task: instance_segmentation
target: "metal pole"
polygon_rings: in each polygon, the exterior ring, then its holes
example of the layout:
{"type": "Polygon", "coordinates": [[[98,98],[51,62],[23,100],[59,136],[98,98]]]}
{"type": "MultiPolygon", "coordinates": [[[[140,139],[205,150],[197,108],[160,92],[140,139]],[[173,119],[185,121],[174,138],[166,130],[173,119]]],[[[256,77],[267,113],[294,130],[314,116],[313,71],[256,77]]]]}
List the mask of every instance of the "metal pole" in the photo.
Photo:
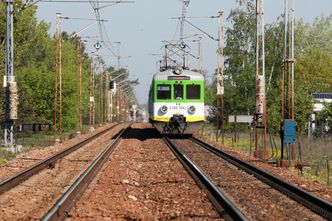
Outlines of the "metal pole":
{"type": "MultiPolygon", "coordinates": [[[[284,31],[284,53],[283,68],[282,91],[282,113],[281,126],[280,130],[282,144],[281,145],[281,160],[283,160],[285,151],[283,140],[285,118],[295,120],[295,106],[294,102],[295,98],[294,91],[294,60],[295,62],[294,55],[294,0],[285,0],[285,7],[284,11],[285,15],[284,24],[285,22],[284,31]]],[[[291,150],[286,153],[292,156],[291,157],[287,155],[287,159],[295,160],[294,149],[294,144],[291,144],[291,150]]]]}
{"type": "Polygon", "coordinates": [[[91,87],[92,83],[92,79],[93,65],[93,57],[91,58],[90,71],[90,76],[89,95],[90,95],[89,98],[89,125],[91,129],[92,126],[92,85],[91,87]]]}
{"type": "Polygon", "coordinates": [[[76,61],[77,77],[77,81],[76,98],[76,128],[78,131],[80,127],[79,112],[79,94],[80,82],[79,77],[80,79],[79,68],[79,51],[80,51],[79,47],[80,47],[79,39],[77,36],[76,41],[77,50],[76,61]]]}
{"type": "Polygon", "coordinates": [[[99,85],[97,85],[98,105],[98,111],[99,125],[101,125],[101,86],[100,88],[101,81],[101,77],[100,75],[96,75],[98,76],[97,84],[99,85]]]}
{"type": "Polygon", "coordinates": [[[79,117],[80,127],[80,131],[84,130],[83,129],[83,125],[82,103],[83,103],[82,98],[82,52],[83,54],[82,47],[82,43],[80,39],[79,40],[79,44],[80,48],[79,55],[79,117]]]}
{"type": "Polygon", "coordinates": [[[94,57],[93,55],[91,61],[90,78],[90,100],[89,98],[90,105],[90,109],[89,113],[90,117],[90,130],[92,130],[94,126],[94,57]]]}
{"type": "Polygon", "coordinates": [[[77,83],[77,87],[78,91],[77,92],[76,111],[76,128],[80,131],[82,131],[82,126],[83,128],[82,121],[82,43],[79,37],[77,39],[77,76],[78,80],[77,83]]]}
{"type": "Polygon", "coordinates": [[[106,106],[106,110],[107,122],[110,122],[111,121],[110,110],[110,103],[111,97],[110,99],[111,94],[110,93],[109,82],[110,82],[109,78],[109,74],[110,73],[106,72],[105,90],[105,93],[107,97],[106,105],[104,106],[106,106]]]}
{"type": "Polygon", "coordinates": [[[54,143],[56,143],[57,137],[57,112],[58,106],[57,108],[58,98],[58,88],[59,62],[59,23],[60,18],[61,14],[57,13],[56,16],[56,32],[55,36],[56,44],[56,60],[55,69],[56,67],[55,74],[55,85],[54,104],[54,120],[53,124],[54,130],[54,143]]]}
{"type": "Polygon", "coordinates": [[[284,8],[284,44],[283,63],[283,67],[281,87],[282,102],[282,106],[281,115],[282,113],[281,120],[280,130],[281,144],[281,160],[285,159],[284,158],[284,149],[283,134],[284,130],[285,114],[285,79],[287,64],[286,66],[287,52],[287,14],[286,16],[287,10],[287,0],[285,0],[284,3],[285,7],[284,8]]]}
{"type": "Polygon", "coordinates": [[[14,133],[14,122],[17,118],[17,104],[18,100],[17,93],[17,88],[14,75],[14,48],[13,25],[13,0],[6,0],[6,60],[4,82],[4,108],[5,112],[4,133],[4,145],[12,148],[15,146],[14,133]]]}
{"type": "Polygon", "coordinates": [[[265,83],[265,53],[264,30],[264,19],[263,4],[263,0],[256,0],[256,23],[257,27],[256,28],[256,102],[255,125],[255,151],[254,156],[263,158],[261,159],[266,159],[266,106],[265,83]],[[262,148],[260,155],[260,144],[262,148]],[[259,131],[261,131],[260,137],[259,135],[259,131]]]}
{"type": "MultiPolygon", "coordinates": [[[[219,126],[220,128],[219,119],[219,109],[220,111],[219,104],[219,99],[221,95],[222,97],[223,92],[223,88],[221,76],[221,26],[222,12],[219,12],[218,29],[218,51],[217,49],[218,56],[217,75],[217,85],[216,104],[217,108],[216,123],[216,141],[218,141],[219,135],[219,126]]],[[[222,120],[223,114],[222,112],[221,120],[223,125],[223,118],[222,120]]]]}
{"type": "Polygon", "coordinates": [[[94,68],[95,66],[94,62],[94,58],[93,61],[92,76],[92,83],[91,88],[92,86],[92,92],[91,90],[92,94],[93,101],[92,104],[92,125],[94,128],[95,124],[95,102],[94,98],[95,88],[95,77],[94,70],[95,72],[94,68]]]}
{"type": "Polygon", "coordinates": [[[222,60],[221,63],[221,94],[222,112],[222,124],[221,128],[222,136],[222,144],[224,144],[224,126],[225,122],[224,109],[224,23],[223,12],[219,12],[221,27],[220,25],[221,39],[221,49],[220,47],[221,52],[220,56],[222,60]]]}
{"type": "Polygon", "coordinates": [[[59,99],[60,105],[59,103],[60,107],[59,114],[60,114],[59,125],[60,138],[60,142],[61,144],[63,140],[62,133],[62,34],[61,19],[59,19],[59,93],[60,101],[59,99]]]}
{"type": "MultiPolygon", "coordinates": [[[[294,54],[294,13],[294,0],[290,0],[290,4],[291,8],[290,9],[291,31],[291,57],[290,55],[291,59],[291,119],[294,120],[295,118],[295,103],[294,80],[294,61],[295,63],[294,54]]],[[[292,160],[295,160],[295,145],[293,144],[291,145],[292,151],[292,160]]]]}
{"type": "Polygon", "coordinates": [[[198,55],[199,59],[198,62],[198,70],[201,74],[203,73],[202,70],[202,38],[200,37],[198,41],[198,55]]]}
{"type": "Polygon", "coordinates": [[[186,66],[186,53],[185,46],[186,48],[184,41],[184,26],[186,11],[186,6],[187,8],[189,4],[189,0],[182,0],[182,15],[180,21],[180,47],[182,48],[183,56],[183,63],[182,65],[184,69],[186,66]]]}
{"type": "Polygon", "coordinates": [[[120,64],[121,66],[120,62],[121,58],[120,53],[120,44],[121,44],[119,41],[118,46],[118,54],[117,58],[118,64],[117,63],[118,69],[119,71],[120,68],[120,64]]]}

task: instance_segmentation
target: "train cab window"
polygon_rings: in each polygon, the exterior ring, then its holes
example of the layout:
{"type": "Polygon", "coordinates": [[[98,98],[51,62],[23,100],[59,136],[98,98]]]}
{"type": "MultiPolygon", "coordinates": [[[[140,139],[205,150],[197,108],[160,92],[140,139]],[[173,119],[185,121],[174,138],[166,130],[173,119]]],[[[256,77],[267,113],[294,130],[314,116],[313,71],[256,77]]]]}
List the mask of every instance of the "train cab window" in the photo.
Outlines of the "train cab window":
{"type": "Polygon", "coordinates": [[[183,85],[181,84],[174,84],[174,99],[178,100],[182,100],[183,98],[183,93],[184,95],[183,90],[183,85]]]}
{"type": "Polygon", "coordinates": [[[171,87],[172,86],[168,85],[162,84],[164,85],[157,85],[157,99],[166,100],[171,99],[171,87]]]}
{"type": "Polygon", "coordinates": [[[194,84],[190,84],[192,85],[186,85],[186,95],[187,99],[200,99],[200,85],[194,84]]]}

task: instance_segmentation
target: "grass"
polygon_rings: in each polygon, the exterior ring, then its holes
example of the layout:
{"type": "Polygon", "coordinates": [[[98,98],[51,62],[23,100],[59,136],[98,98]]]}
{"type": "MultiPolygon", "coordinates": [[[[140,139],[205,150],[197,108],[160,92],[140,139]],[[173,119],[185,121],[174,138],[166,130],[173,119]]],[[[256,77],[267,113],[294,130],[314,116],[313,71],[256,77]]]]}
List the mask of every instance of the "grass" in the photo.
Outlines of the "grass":
{"type": "MultiPolygon", "coordinates": [[[[26,152],[31,150],[49,146],[53,145],[54,141],[53,133],[52,131],[50,132],[37,132],[23,133],[19,132],[17,133],[16,142],[18,145],[22,145],[20,152],[26,152]]],[[[5,148],[0,148],[0,166],[4,164],[8,161],[14,158],[15,158],[16,154],[9,150],[5,148]]],[[[76,130],[70,130],[72,131],[64,132],[63,135],[63,141],[73,138],[76,136],[76,130]]],[[[83,133],[89,131],[89,126],[84,125],[83,129],[83,133]]]]}
{"type": "Polygon", "coordinates": [[[14,153],[3,148],[0,148],[0,166],[10,160],[14,158],[15,156],[15,154],[14,153]]]}

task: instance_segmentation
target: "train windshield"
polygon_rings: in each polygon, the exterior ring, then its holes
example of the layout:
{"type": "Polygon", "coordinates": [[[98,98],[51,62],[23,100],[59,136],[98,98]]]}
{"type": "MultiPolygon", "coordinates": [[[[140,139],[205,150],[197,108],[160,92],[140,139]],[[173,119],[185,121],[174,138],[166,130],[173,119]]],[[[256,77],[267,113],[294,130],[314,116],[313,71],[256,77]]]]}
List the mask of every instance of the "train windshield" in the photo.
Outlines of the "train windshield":
{"type": "Polygon", "coordinates": [[[169,85],[157,85],[157,99],[159,99],[164,100],[171,99],[171,86],[169,85]]]}
{"type": "Polygon", "coordinates": [[[200,85],[194,84],[190,85],[186,85],[186,95],[187,99],[200,99],[200,85]]]}
{"type": "Polygon", "coordinates": [[[182,100],[183,98],[183,85],[179,84],[174,84],[174,98],[177,100],[182,100]]]}

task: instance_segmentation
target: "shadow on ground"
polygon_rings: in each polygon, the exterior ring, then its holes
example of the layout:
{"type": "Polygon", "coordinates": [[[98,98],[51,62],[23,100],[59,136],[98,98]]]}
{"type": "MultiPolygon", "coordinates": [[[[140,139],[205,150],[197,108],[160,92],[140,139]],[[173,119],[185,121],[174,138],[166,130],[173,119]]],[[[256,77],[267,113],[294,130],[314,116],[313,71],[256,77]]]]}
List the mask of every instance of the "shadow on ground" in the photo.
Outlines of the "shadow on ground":
{"type": "Polygon", "coordinates": [[[129,128],[128,132],[123,135],[122,138],[125,139],[137,139],[143,141],[149,139],[158,139],[162,138],[162,135],[154,128],[142,128],[144,129],[136,128],[129,128]]]}

